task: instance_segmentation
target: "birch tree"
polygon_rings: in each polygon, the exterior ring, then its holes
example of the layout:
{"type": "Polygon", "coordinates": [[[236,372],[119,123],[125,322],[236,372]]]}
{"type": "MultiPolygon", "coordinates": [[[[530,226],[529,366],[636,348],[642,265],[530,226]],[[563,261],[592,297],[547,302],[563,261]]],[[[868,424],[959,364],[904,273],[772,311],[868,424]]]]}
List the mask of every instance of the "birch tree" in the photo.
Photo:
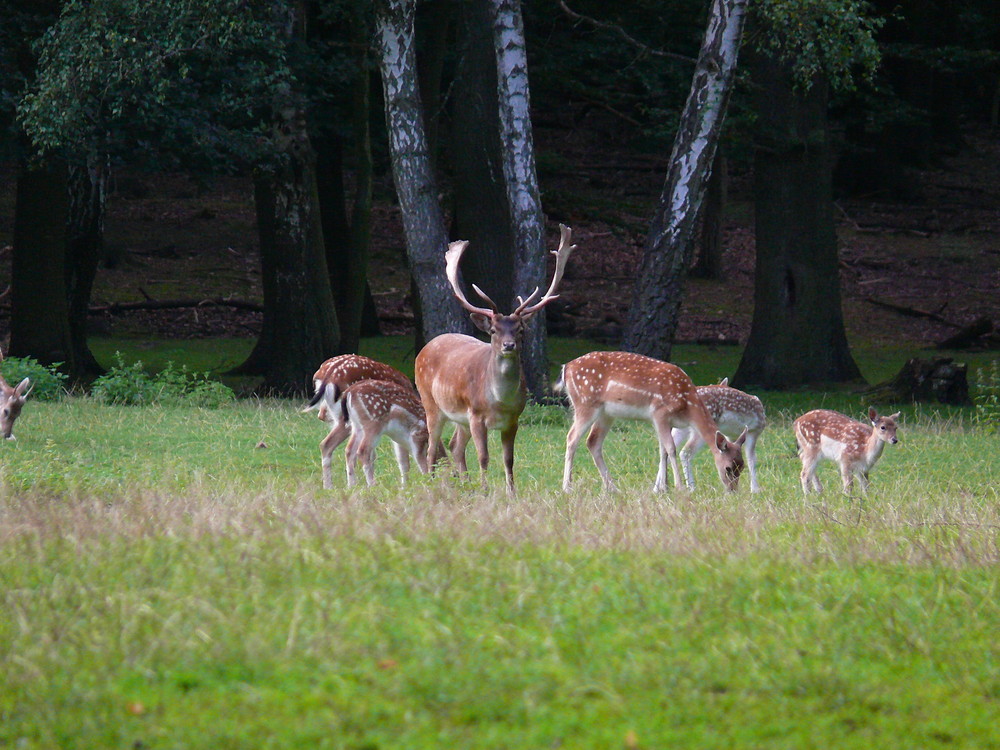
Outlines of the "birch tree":
{"type": "MultiPolygon", "coordinates": [[[[530,117],[530,97],[524,28],[520,0],[491,0],[497,69],[497,87],[500,120],[502,165],[507,192],[514,243],[513,289],[523,296],[544,285],[546,276],[546,259],[543,215],[536,171],[532,127],[530,117]]],[[[537,399],[548,391],[548,370],[545,314],[543,310],[530,319],[526,326],[522,359],[529,393],[537,399]]]]}
{"type": "Polygon", "coordinates": [[[669,359],[673,337],[677,327],[686,270],[692,256],[696,224],[704,197],[735,77],[738,55],[743,32],[747,0],[713,0],[708,25],[698,58],[689,95],[682,114],[672,150],[666,181],[650,228],[634,292],[624,342],[624,349],[665,360],[669,359]]]}
{"type": "Polygon", "coordinates": [[[426,341],[441,333],[472,330],[468,318],[453,295],[446,278],[444,257],[448,241],[429,154],[419,90],[414,35],[415,0],[381,0],[377,6],[375,34],[383,86],[388,134],[394,180],[402,215],[410,268],[415,284],[422,337],[426,341]]]}

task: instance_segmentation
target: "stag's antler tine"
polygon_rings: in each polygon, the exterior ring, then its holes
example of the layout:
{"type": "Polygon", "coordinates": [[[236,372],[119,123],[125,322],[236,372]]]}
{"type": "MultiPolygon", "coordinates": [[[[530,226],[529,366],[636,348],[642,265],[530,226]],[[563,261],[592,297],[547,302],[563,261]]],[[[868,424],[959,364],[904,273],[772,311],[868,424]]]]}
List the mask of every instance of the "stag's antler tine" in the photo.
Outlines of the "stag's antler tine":
{"type": "Polygon", "coordinates": [[[513,314],[521,314],[523,310],[539,296],[539,287],[536,287],[530,295],[526,299],[518,295],[517,299],[518,301],[518,305],[513,314]]]}
{"type": "Polygon", "coordinates": [[[473,290],[485,301],[489,304],[493,312],[498,312],[499,309],[493,300],[480,289],[476,284],[472,284],[473,290]]]}
{"type": "Polygon", "coordinates": [[[471,313],[490,315],[494,310],[474,306],[468,301],[459,283],[458,276],[458,268],[461,257],[468,245],[468,241],[462,240],[449,243],[449,248],[445,255],[446,265],[446,275],[456,297],[462,306],[471,313]]]}
{"type": "Polygon", "coordinates": [[[523,315],[531,315],[558,297],[555,292],[562,279],[569,256],[577,246],[570,244],[572,236],[572,229],[560,223],[560,243],[557,251],[552,251],[556,258],[556,264],[552,280],[548,289],[537,303],[529,307],[523,306],[516,311],[523,315]]]}

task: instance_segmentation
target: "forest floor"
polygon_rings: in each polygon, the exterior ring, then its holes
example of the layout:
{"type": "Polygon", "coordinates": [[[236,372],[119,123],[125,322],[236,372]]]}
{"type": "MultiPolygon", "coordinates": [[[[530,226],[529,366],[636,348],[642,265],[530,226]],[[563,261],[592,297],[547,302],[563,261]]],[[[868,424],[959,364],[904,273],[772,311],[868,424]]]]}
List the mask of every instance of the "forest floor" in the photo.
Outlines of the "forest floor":
{"type": "MultiPolygon", "coordinates": [[[[911,171],[913,190],[905,203],[871,195],[836,202],[845,325],[851,342],[929,348],[979,317],[1000,324],[1000,133],[979,128],[966,131],[964,148],[927,169],[911,171]]],[[[94,307],[145,300],[203,300],[220,297],[260,302],[261,290],[251,183],[248,179],[226,178],[202,186],[183,176],[118,173],[112,186],[106,224],[107,264],[99,271],[92,302],[94,307]]],[[[573,226],[577,252],[568,267],[555,323],[560,334],[614,342],[622,331],[648,224],[666,172],[666,157],[637,154],[592,129],[538,129],[539,169],[552,246],[557,241],[559,221],[573,226]]],[[[753,316],[754,231],[749,177],[737,172],[732,176],[724,232],[724,279],[689,279],[677,339],[684,342],[745,343],[753,316]]],[[[97,311],[90,320],[95,334],[191,338],[224,336],[253,337],[259,329],[260,313],[208,304],[195,307],[127,312],[97,311]]],[[[413,328],[402,226],[388,177],[382,177],[374,212],[372,282],[383,333],[402,333],[413,328]]],[[[10,163],[0,168],[0,290],[9,285],[14,175],[10,163]]],[[[9,310],[0,307],[0,339],[8,336],[9,310]]]]}

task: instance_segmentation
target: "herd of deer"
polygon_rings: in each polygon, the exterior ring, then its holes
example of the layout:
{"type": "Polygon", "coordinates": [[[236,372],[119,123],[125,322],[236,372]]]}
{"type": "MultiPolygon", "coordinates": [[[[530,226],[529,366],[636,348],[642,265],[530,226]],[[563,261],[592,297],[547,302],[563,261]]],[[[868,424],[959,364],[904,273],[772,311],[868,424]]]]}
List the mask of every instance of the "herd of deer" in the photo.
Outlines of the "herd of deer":
{"type": "MultiPolygon", "coordinates": [[[[526,404],[525,378],[520,357],[525,321],[554,300],[572,249],[570,228],[562,226],[554,273],[548,290],[540,296],[537,288],[508,315],[501,314],[496,304],[476,286],[472,287],[489,307],[478,307],[468,302],[459,282],[459,264],[468,242],[452,242],[446,254],[446,274],[455,295],[477,328],[489,335],[489,344],[467,335],[447,333],[435,337],[416,355],[415,386],[397,369],[364,356],[349,354],[327,359],[314,374],[315,395],[304,410],[318,409],[318,416],[331,426],[320,447],[324,488],[332,488],[332,452],[345,440],[348,485],[357,483],[357,464],[362,464],[368,485],[373,484],[374,448],[384,435],[392,439],[403,480],[407,477],[411,454],[424,474],[443,456],[442,431],[449,421],[456,425],[449,447],[453,464],[463,476],[467,471],[465,453],[470,436],[476,448],[483,486],[489,461],[487,430],[500,430],[507,491],[513,494],[514,443],[520,416],[526,404]]],[[[758,491],[756,443],[767,422],[760,399],[722,383],[698,388],[678,366],[633,353],[596,351],[566,363],[554,388],[568,396],[574,417],[566,442],[563,489],[570,490],[574,453],[587,430],[587,445],[607,490],[615,488],[603,456],[603,444],[616,418],[651,421],[659,442],[659,468],[653,488],[658,492],[667,488],[666,468],[669,461],[675,485],[681,487],[677,445],[687,487],[695,488],[690,458],[707,444],[713,455],[719,477],[726,490],[735,490],[744,466],[744,448],[753,492],[758,491]],[[740,433],[734,441],[725,436],[740,433]]],[[[795,419],[793,427],[803,468],[800,476],[803,492],[822,491],[815,469],[821,458],[838,462],[845,492],[850,492],[855,474],[866,491],[869,471],[881,456],[885,443],[898,443],[896,414],[880,417],[872,407],[869,411],[870,426],[829,410],[813,410],[795,419]]],[[[28,377],[12,388],[0,375],[0,436],[13,441],[13,427],[32,388],[28,377]]]]}
{"type": "MultiPolygon", "coordinates": [[[[554,300],[572,249],[570,229],[562,225],[552,281],[544,295],[537,289],[506,316],[478,286],[471,286],[489,307],[477,307],[467,300],[459,281],[459,264],[468,242],[452,242],[446,254],[446,274],[454,294],[477,328],[489,335],[489,344],[467,335],[448,333],[433,338],[418,354],[414,363],[416,387],[397,369],[360,355],[342,355],[325,361],[314,375],[315,395],[304,410],[317,409],[331,431],[321,443],[323,487],[332,488],[331,455],[345,439],[348,485],[356,484],[358,462],[362,465],[369,486],[373,483],[374,448],[384,434],[393,439],[400,471],[405,482],[411,454],[424,474],[431,470],[443,453],[442,430],[449,421],[456,425],[449,447],[454,466],[463,476],[467,471],[465,453],[470,436],[478,453],[481,481],[485,487],[488,462],[487,430],[500,430],[507,491],[513,493],[514,444],[520,416],[526,404],[526,388],[520,354],[525,321],[554,300]]],[[[606,489],[615,488],[603,457],[603,443],[616,418],[651,421],[659,442],[659,468],[653,490],[667,488],[666,467],[670,464],[675,485],[681,487],[677,445],[687,487],[695,488],[690,458],[707,444],[725,490],[735,490],[747,458],[752,492],[758,491],[756,443],[767,422],[760,399],[722,383],[696,388],[686,373],[675,365],[633,353],[600,351],[586,354],[564,365],[555,389],[566,394],[575,416],[566,441],[563,489],[570,490],[574,455],[583,434],[606,489]]],[[[850,492],[855,474],[866,491],[869,471],[880,457],[886,442],[897,443],[897,414],[882,417],[869,408],[871,427],[830,410],[813,410],[795,419],[793,427],[803,468],[800,476],[803,492],[822,491],[815,467],[823,457],[838,462],[845,492],[850,492]]]]}

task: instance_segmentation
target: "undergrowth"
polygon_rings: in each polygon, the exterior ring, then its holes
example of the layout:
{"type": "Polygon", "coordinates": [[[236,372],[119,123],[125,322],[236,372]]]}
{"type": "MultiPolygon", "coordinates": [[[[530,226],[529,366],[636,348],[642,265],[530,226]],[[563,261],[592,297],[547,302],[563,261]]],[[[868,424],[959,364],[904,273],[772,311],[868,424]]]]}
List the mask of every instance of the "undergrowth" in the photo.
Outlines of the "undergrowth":
{"type": "Polygon", "coordinates": [[[972,417],[975,424],[990,433],[997,433],[1000,429],[1000,360],[994,359],[984,368],[976,369],[976,394],[974,398],[975,409],[972,417]]]}
{"type": "Polygon", "coordinates": [[[210,378],[209,374],[189,371],[186,366],[177,367],[169,361],[164,369],[154,375],[147,372],[143,363],[137,360],[130,364],[126,364],[121,354],[116,352],[114,365],[103,375],[94,381],[91,392],[93,396],[104,403],[121,405],[180,404],[197,407],[216,408],[235,399],[235,394],[228,386],[210,378]]]}

